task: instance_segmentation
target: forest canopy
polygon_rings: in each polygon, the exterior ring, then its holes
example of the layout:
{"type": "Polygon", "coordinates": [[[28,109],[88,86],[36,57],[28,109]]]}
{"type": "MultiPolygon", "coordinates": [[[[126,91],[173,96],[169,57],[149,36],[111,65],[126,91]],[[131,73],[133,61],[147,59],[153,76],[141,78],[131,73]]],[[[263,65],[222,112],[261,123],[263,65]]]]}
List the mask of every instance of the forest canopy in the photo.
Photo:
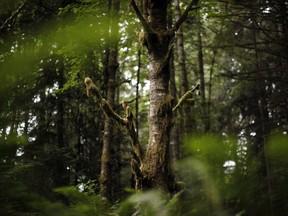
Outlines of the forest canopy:
{"type": "Polygon", "coordinates": [[[254,215],[285,216],[288,211],[288,168],[288,3],[284,0],[140,0],[35,0],[1,0],[0,7],[0,215],[196,215],[254,215]]]}

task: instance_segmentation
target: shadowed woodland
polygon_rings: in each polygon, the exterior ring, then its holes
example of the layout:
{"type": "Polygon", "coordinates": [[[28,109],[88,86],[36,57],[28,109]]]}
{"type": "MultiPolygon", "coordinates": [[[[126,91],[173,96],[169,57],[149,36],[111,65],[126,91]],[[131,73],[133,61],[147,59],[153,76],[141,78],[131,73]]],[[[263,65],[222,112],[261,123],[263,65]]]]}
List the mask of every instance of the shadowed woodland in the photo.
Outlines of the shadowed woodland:
{"type": "Polygon", "coordinates": [[[45,215],[49,216],[66,215],[125,215],[244,216],[286,216],[288,211],[288,135],[288,2],[284,0],[129,0],[1,0],[0,5],[0,216],[45,215]]]}

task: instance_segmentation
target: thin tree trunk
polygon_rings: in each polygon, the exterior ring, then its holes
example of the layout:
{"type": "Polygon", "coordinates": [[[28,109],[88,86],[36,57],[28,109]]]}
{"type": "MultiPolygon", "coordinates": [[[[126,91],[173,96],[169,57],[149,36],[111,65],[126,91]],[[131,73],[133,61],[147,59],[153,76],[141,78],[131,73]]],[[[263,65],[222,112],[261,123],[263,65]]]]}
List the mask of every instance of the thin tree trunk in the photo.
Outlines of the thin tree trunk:
{"type": "MultiPolygon", "coordinates": [[[[186,57],[184,47],[184,39],[182,27],[180,27],[178,31],[176,33],[176,41],[177,47],[176,45],[177,51],[179,68],[180,84],[180,95],[182,95],[188,91],[189,89],[188,85],[189,86],[188,82],[186,66],[186,57]]],[[[179,0],[174,0],[174,9],[175,19],[178,20],[179,20],[181,16],[181,12],[179,4],[179,0]]]]}
{"type": "MultiPolygon", "coordinates": [[[[62,93],[59,93],[57,97],[57,137],[58,149],[59,149],[61,153],[62,151],[65,146],[64,141],[64,98],[62,93]]],[[[59,153],[57,156],[56,170],[55,177],[55,186],[58,187],[63,186],[67,183],[66,168],[63,160],[63,156],[59,153]]],[[[59,64],[57,68],[58,72],[58,89],[62,89],[64,85],[64,64],[62,59],[60,59],[58,63],[59,64]]]]}
{"type": "MultiPolygon", "coordinates": [[[[285,72],[285,68],[287,71],[288,66],[288,62],[287,58],[288,54],[288,40],[287,36],[288,30],[288,17],[287,19],[288,12],[287,5],[287,1],[283,0],[280,0],[278,4],[279,4],[280,14],[279,18],[280,20],[278,27],[280,41],[282,41],[282,44],[286,44],[286,45],[281,47],[280,58],[278,59],[279,63],[278,62],[280,69],[281,67],[281,74],[283,86],[282,88],[285,89],[286,86],[288,81],[288,74],[286,70],[285,72]]],[[[283,100],[285,104],[286,109],[285,107],[286,118],[288,118],[288,95],[284,94],[283,100]]]]}
{"type": "MultiPolygon", "coordinates": [[[[116,82],[115,80],[116,76],[116,72],[119,66],[118,61],[118,37],[117,39],[118,31],[118,22],[117,15],[119,11],[120,4],[120,0],[114,0],[113,3],[110,0],[108,3],[110,14],[112,17],[110,24],[109,47],[108,58],[107,84],[106,82],[107,88],[106,95],[108,103],[113,107],[115,96],[116,82]]],[[[102,150],[101,163],[101,171],[99,180],[100,184],[100,195],[104,197],[110,201],[112,199],[111,195],[112,191],[111,172],[112,167],[111,148],[112,148],[111,144],[112,140],[111,138],[113,135],[112,120],[108,117],[106,117],[104,123],[103,146],[102,150]]]]}
{"type": "Polygon", "coordinates": [[[138,64],[137,75],[136,92],[136,106],[135,104],[136,108],[136,128],[137,136],[139,136],[139,124],[138,120],[139,116],[139,92],[140,78],[141,62],[141,49],[138,49],[138,64]]]}
{"type": "Polygon", "coordinates": [[[82,119],[83,117],[81,112],[80,109],[80,98],[78,99],[77,108],[77,129],[76,127],[77,133],[77,142],[76,146],[77,152],[77,159],[75,167],[75,174],[76,172],[74,179],[74,185],[77,185],[78,183],[78,173],[80,169],[80,164],[81,146],[81,137],[82,119]]]}
{"type": "MultiPolygon", "coordinates": [[[[174,120],[173,125],[171,129],[171,139],[170,144],[171,142],[172,157],[174,162],[176,162],[180,157],[180,140],[179,135],[180,133],[178,121],[174,120]]],[[[175,80],[174,67],[174,55],[172,52],[170,62],[170,69],[171,79],[170,86],[170,90],[172,97],[176,99],[177,97],[177,93],[175,80]]]]}
{"type": "MultiPolygon", "coordinates": [[[[179,133],[180,133],[179,129],[179,125],[177,121],[174,121],[171,130],[170,142],[171,152],[172,157],[174,162],[176,162],[180,157],[180,146],[179,133]]],[[[170,74],[170,90],[171,96],[175,99],[173,100],[177,100],[177,91],[175,78],[175,74],[174,55],[174,51],[172,51],[169,64],[170,74]]],[[[173,21],[171,12],[168,16],[168,27],[171,29],[173,21]]]]}
{"type": "MultiPolygon", "coordinates": [[[[178,61],[179,69],[180,85],[180,89],[179,94],[182,95],[186,93],[189,89],[188,74],[186,68],[186,56],[184,46],[184,37],[182,28],[181,25],[179,29],[176,33],[176,46],[178,61]]],[[[183,114],[184,132],[185,136],[189,135],[191,132],[193,126],[193,122],[191,106],[189,105],[184,105],[182,110],[183,114]]],[[[175,19],[178,20],[180,19],[181,15],[180,5],[179,0],[174,0],[174,9],[175,19]]]]}
{"type": "Polygon", "coordinates": [[[259,174],[260,180],[266,179],[267,190],[268,194],[270,211],[270,215],[274,215],[272,193],[271,181],[269,164],[266,152],[266,148],[265,146],[267,141],[266,138],[270,130],[269,127],[269,121],[266,98],[265,85],[263,81],[263,77],[261,75],[261,68],[259,60],[259,56],[257,44],[257,35],[256,28],[257,24],[256,15],[253,20],[253,36],[254,42],[255,56],[257,76],[257,88],[256,92],[259,97],[258,100],[258,110],[256,116],[256,122],[258,119],[260,127],[256,131],[258,139],[257,139],[256,143],[254,143],[256,151],[255,153],[260,161],[259,174]]]}
{"type": "Polygon", "coordinates": [[[204,125],[204,131],[205,133],[209,131],[209,125],[207,115],[206,97],[205,86],[205,78],[204,69],[203,50],[202,39],[201,24],[200,17],[198,16],[198,56],[199,71],[200,81],[200,86],[202,109],[202,117],[204,125]]]}
{"type": "Polygon", "coordinates": [[[211,127],[211,105],[212,89],[212,78],[214,69],[215,61],[217,53],[217,51],[213,51],[213,55],[210,69],[209,75],[209,79],[208,94],[207,111],[207,129],[206,127],[207,131],[205,132],[209,132],[211,127]]]}

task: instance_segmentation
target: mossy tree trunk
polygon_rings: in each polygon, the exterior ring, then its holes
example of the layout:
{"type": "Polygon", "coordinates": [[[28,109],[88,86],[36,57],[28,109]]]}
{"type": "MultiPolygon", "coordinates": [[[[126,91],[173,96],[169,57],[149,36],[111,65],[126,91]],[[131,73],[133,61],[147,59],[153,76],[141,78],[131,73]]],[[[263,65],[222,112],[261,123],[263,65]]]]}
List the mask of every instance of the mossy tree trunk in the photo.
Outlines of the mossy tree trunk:
{"type": "MultiPolygon", "coordinates": [[[[172,42],[176,32],[185,18],[184,16],[179,18],[174,27],[168,29],[167,16],[167,8],[170,1],[168,0],[144,0],[143,9],[144,18],[139,11],[134,1],[130,1],[135,11],[143,26],[144,32],[143,44],[147,47],[149,58],[150,101],[149,116],[149,139],[146,153],[140,168],[144,180],[142,185],[144,186],[161,189],[161,190],[170,192],[174,190],[174,179],[170,176],[169,161],[169,143],[170,131],[172,124],[173,115],[172,108],[172,98],[169,93],[169,83],[170,79],[169,62],[171,56],[173,43],[172,42]]],[[[198,1],[193,1],[185,12],[185,17],[190,9],[198,1]]]]}
{"type": "MultiPolygon", "coordinates": [[[[118,59],[118,24],[119,20],[117,19],[117,15],[119,11],[120,0],[109,0],[108,5],[110,11],[110,15],[112,16],[109,29],[108,29],[110,33],[108,41],[107,57],[107,68],[105,76],[106,76],[106,97],[108,102],[113,106],[115,98],[116,80],[115,82],[116,76],[116,72],[119,66],[118,59]]],[[[111,195],[112,191],[111,178],[112,160],[111,156],[112,144],[113,129],[112,124],[112,120],[106,116],[105,119],[104,124],[103,143],[101,159],[101,171],[99,179],[100,187],[100,195],[110,200],[112,199],[111,195]]]]}
{"type": "Polygon", "coordinates": [[[165,191],[171,191],[169,175],[169,137],[171,125],[172,115],[171,99],[169,95],[169,81],[170,77],[169,66],[169,61],[165,60],[168,56],[169,45],[171,39],[167,31],[167,11],[168,1],[164,0],[160,1],[150,1],[150,4],[146,7],[147,13],[146,18],[151,28],[152,29],[145,31],[145,42],[147,45],[149,56],[149,69],[150,91],[149,125],[149,138],[147,150],[142,164],[141,171],[147,185],[142,185],[148,187],[159,188],[165,191]]]}
{"type": "Polygon", "coordinates": [[[130,107],[124,102],[123,107],[126,111],[126,117],[123,118],[114,112],[110,102],[102,97],[98,88],[89,77],[85,78],[85,82],[88,96],[93,95],[95,100],[106,114],[125,127],[132,140],[133,158],[131,161],[131,168],[136,180],[135,189],[152,188],[161,190],[167,192],[175,192],[175,182],[170,172],[169,161],[169,144],[170,130],[172,125],[173,113],[177,108],[181,106],[186,99],[192,96],[193,92],[200,88],[198,86],[184,94],[173,109],[173,99],[169,92],[169,81],[170,77],[169,66],[175,33],[186,18],[189,11],[193,9],[193,5],[197,4],[198,0],[193,0],[179,19],[171,28],[167,28],[167,14],[168,0],[147,0],[143,1],[143,11],[144,17],[138,8],[134,0],[131,0],[131,5],[139,18],[144,30],[141,40],[148,50],[149,60],[150,101],[149,116],[149,140],[145,155],[143,155],[136,131],[133,122],[133,117],[130,107]]]}

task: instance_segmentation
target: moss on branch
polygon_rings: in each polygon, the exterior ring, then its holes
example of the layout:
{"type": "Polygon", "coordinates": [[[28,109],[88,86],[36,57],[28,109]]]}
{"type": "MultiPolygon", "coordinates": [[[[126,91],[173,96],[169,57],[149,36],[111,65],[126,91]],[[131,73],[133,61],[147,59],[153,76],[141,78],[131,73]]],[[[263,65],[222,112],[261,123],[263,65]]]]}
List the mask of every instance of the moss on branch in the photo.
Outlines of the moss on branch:
{"type": "Polygon", "coordinates": [[[200,86],[198,83],[193,89],[188,91],[181,97],[176,105],[172,110],[173,112],[177,110],[177,108],[178,108],[187,100],[191,99],[193,96],[193,92],[197,91],[195,90],[199,91],[200,90],[200,86]]]}
{"type": "Polygon", "coordinates": [[[141,146],[135,129],[133,121],[134,119],[132,112],[129,106],[127,105],[124,107],[126,114],[125,118],[123,118],[116,113],[112,108],[107,100],[103,98],[98,88],[97,87],[89,77],[86,77],[84,82],[85,82],[88,97],[93,96],[94,99],[98,104],[107,117],[109,117],[113,119],[122,125],[125,126],[128,133],[132,140],[132,147],[133,151],[137,157],[137,159],[141,165],[142,161],[142,156],[143,158],[141,146]]]}

